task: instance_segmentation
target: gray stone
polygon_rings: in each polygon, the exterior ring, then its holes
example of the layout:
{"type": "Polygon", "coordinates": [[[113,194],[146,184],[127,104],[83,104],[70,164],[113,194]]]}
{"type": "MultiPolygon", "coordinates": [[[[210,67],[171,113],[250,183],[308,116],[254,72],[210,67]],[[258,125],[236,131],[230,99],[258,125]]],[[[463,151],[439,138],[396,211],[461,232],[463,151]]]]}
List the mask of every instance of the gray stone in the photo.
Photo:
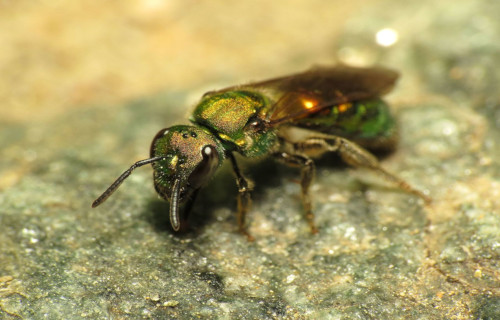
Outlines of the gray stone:
{"type": "MultiPolygon", "coordinates": [[[[340,37],[333,39],[328,32],[320,32],[328,22],[328,10],[334,11],[339,3],[328,5],[312,2],[310,12],[297,12],[312,22],[311,34],[322,38],[331,61],[383,64],[401,71],[401,83],[388,98],[398,116],[401,129],[401,143],[396,152],[383,158],[382,164],[434,198],[429,206],[371,174],[346,167],[334,156],[319,160],[312,194],[319,234],[311,235],[302,215],[298,171],[267,160],[245,162],[245,171],[256,183],[249,220],[253,243],[237,232],[235,213],[237,192],[230,168],[226,165],[200,195],[190,218],[191,228],[187,234],[175,234],[168,225],[168,204],[155,196],[149,167],[138,169],[104,205],[92,210],[89,204],[124,170],[134,162],[148,156],[150,140],[160,128],[185,121],[193,91],[170,90],[122,102],[120,106],[94,105],[81,109],[73,108],[50,120],[2,123],[0,173],[0,318],[11,319],[149,319],[283,319],[500,319],[500,274],[500,153],[499,36],[499,4],[485,1],[454,2],[450,1],[379,1],[356,12],[339,29],[340,37]],[[388,26],[399,32],[400,40],[392,47],[384,48],[373,44],[375,31],[388,26]]],[[[318,56],[304,48],[291,48],[283,69],[295,72],[318,56]]],[[[224,81],[245,82],[245,74],[236,69],[226,74],[224,81]]],[[[294,11],[283,2],[283,14],[294,11]]],[[[261,14],[257,7],[250,15],[261,14]]]]}

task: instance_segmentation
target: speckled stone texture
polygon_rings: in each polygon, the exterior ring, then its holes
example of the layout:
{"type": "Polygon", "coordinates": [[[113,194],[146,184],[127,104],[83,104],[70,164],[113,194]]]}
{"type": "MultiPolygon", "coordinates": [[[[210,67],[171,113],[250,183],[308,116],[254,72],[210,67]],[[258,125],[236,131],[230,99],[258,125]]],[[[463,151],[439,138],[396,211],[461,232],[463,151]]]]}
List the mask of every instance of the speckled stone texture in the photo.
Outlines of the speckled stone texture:
{"type": "Polygon", "coordinates": [[[3,115],[0,125],[0,319],[492,319],[500,319],[500,90],[500,19],[500,2],[490,1],[348,1],[165,1],[157,0],[100,2],[92,5],[84,1],[25,1],[1,2],[0,107],[3,115]],[[151,139],[159,129],[186,121],[189,111],[204,91],[303,70],[314,64],[342,63],[361,65],[381,64],[399,70],[402,79],[388,99],[399,120],[402,137],[397,151],[382,158],[382,164],[434,198],[429,206],[371,174],[346,167],[334,154],[319,160],[312,194],[319,234],[311,235],[301,212],[299,172],[269,160],[243,161],[246,174],[256,182],[248,228],[257,241],[251,243],[236,231],[236,188],[229,165],[224,167],[200,195],[190,218],[191,232],[179,235],[169,228],[168,204],[155,196],[149,167],[139,169],[98,209],[90,209],[91,202],[124,170],[134,162],[148,156],[151,139]],[[396,44],[385,48],[374,42],[377,31],[390,27],[400,35],[396,44]]]}

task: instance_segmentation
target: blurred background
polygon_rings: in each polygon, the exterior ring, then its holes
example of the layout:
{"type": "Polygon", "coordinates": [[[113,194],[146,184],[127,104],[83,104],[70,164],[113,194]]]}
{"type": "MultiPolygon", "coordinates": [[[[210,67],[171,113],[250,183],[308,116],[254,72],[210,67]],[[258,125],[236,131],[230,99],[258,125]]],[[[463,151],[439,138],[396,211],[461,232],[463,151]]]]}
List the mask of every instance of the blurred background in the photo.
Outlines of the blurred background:
{"type": "Polygon", "coordinates": [[[117,106],[120,102],[164,90],[197,90],[212,89],[216,86],[245,82],[305,69],[313,65],[340,62],[363,65],[385,62],[396,69],[401,62],[387,59],[388,52],[383,46],[396,45],[400,37],[407,42],[409,37],[420,36],[413,24],[422,24],[422,19],[429,19],[428,8],[415,6],[415,11],[407,10],[399,16],[397,12],[389,11],[396,2],[377,0],[367,2],[359,0],[347,1],[300,0],[280,1],[204,1],[146,0],[93,2],[83,1],[21,1],[0,2],[0,71],[0,98],[3,121],[27,121],[47,119],[70,110],[104,103],[117,106]],[[389,39],[376,41],[377,33],[383,28],[396,28],[385,34],[389,39]],[[372,11],[363,18],[353,19],[368,9],[372,11]]]}
{"type": "Polygon", "coordinates": [[[500,67],[500,1],[415,0],[255,0],[249,1],[201,0],[0,0],[0,318],[5,319],[215,318],[234,319],[499,319],[500,301],[498,264],[500,260],[500,67]],[[383,159],[383,165],[434,198],[430,206],[378,180],[366,182],[364,174],[325,162],[319,163],[312,193],[319,235],[311,236],[302,216],[297,171],[269,162],[244,169],[257,183],[248,228],[257,240],[251,244],[235,230],[236,189],[230,170],[222,170],[196,203],[191,221],[193,227],[187,235],[175,234],[168,226],[168,203],[155,198],[150,168],[137,170],[111,199],[95,210],[89,205],[126,167],[147,156],[151,140],[159,129],[187,121],[187,116],[205,91],[296,72],[316,65],[340,63],[360,66],[381,65],[397,70],[402,76],[394,91],[387,97],[401,124],[401,142],[397,151],[383,159]]]}

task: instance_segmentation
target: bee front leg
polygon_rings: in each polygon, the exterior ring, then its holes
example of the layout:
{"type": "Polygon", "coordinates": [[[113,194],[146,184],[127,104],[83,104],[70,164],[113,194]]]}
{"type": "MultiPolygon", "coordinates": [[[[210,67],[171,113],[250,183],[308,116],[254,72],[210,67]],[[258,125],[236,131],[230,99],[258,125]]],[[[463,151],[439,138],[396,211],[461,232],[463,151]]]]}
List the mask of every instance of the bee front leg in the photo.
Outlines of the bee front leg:
{"type": "Polygon", "coordinates": [[[305,217],[311,229],[311,233],[315,234],[319,232],[314,222],[314,214],[313,214],[311,201],[309,193],[309,188],[314,176],[315,168],[313,160],[303,155],[297,154],[291,154],[287,152],[278,152],[273,154],[277,159],[281,161],[290,166],[299,167],[301,168],[301,178],[302,200],[304,208],[305,213],[305,217]]]}
{"type": "Polygon", "coordinates": [[[376,157],[368,151],[357,144],[345,138],[334,136],[329,136],[325,137],[312,137],[300,142],[294,143],[293,147],[298,151],[305,154],[312,153],[318,154],[329,151],[334,152],[338,152],[342,159],[348,164],[352,166],[366,168],[374,171],[380,174],[387,180],[393,183],[406,192],[413,194],[421,198],[427,203],[431,203],[431,198],[411,186],[405,181],[397,176],[389,172],[382,167],[376,157]]]}
{"type": "Polygon", "coordinates": [[[238,212],[237,218],[239,230],[242,234],[246,235],[249,241],[254,241],[254,239],[247,230],[246,223],[246,215],[251,205],[251,187],[249,182],[242,174],[238,166],[234,155],[230,153],[228,156],[231,162],[234,172],[236,176],[236,181],[238,189],[238,196],[237,200],[238,212]]]}
{"type": "Polygon", "coordinates": [[[199,188],[193,191],[193,192],[186,203],[183,208],[182,214],[180,218],[180,232],[187,232],[189,229],[189,221],[188,217],[192,210],[193,204],[194,204],[196,199],[199,192],[199,188]]]}

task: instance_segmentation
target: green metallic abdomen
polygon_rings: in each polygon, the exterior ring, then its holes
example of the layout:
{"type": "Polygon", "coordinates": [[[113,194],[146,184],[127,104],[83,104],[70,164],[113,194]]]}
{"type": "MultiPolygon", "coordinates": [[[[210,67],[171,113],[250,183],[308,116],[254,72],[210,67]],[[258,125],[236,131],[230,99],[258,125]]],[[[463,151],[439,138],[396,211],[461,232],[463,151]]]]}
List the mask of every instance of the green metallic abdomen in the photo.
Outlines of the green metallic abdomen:
{"type": "Polygon", "coordinates": [[[372,149],[393,149],[397,140],[397,129],[396,122],[390,112],[388,105],[382,99],[374,99],[348,103],[334,106],[330,108],[324,109],[319,112],[293,122],[292,124],[296,126],[347,138],[365,147],[372,149]]]}

